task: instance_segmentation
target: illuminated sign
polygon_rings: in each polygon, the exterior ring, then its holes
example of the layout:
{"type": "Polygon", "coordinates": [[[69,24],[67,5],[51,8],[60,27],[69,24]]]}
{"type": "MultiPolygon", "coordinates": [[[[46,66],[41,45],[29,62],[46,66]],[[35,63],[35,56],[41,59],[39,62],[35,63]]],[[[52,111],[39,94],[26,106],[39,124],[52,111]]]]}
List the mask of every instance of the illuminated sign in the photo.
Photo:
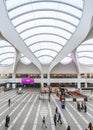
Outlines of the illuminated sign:
{"type": "Polygon", "coordinates": [[[34,79],[32,78],[22,78],[21,82],[24,83],[34,83],[34,79]]]}

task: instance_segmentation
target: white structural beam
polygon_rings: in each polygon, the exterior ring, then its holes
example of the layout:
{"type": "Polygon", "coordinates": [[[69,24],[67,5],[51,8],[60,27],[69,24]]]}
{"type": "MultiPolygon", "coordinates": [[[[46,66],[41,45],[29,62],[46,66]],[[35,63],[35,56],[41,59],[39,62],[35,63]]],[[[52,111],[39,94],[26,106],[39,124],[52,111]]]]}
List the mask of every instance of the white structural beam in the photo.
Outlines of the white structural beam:
{"type": "Polygon", "coordinates": [[[80,74],[80,66],[78,61],[76,49],[72,52],[72,56],[71,54],[72,58],[73,62],[74,61],[76,68],[78,74],[80,74]]]}
{"type": "Polygon", "coordinates": [[[3,36],[18,50],[22,53],[32,62],[40,69],[41,72],[42,70],[41,65],[39,61],[38,60],[30,50],[24,43],[20,36],[19,36],[17,32],[14,28],[8,16],[6,6],[5,8],[5,4],[3,0],[0,0],[0,31],[3,36]]]}
{"type": "Polygon", "coordinates": [[[16,49],[14,50],[16,51],[15,55],[13,67],[13,73],[15,74],[18,62],[19,62],[21,56],[20,52],[16,49]]]}
{"type": "Polygon", "coordinates": [[[91,22],[93,14],[93,0],[85,0],[85,3],[82,17],[79,25],[75,32],[71,38],[68,42],[64,47],[62,50],[52,62],[50,65],[49,70],[50,71],[52,70],[55,65],[59,63],[62,59],[75,49],[86,37],[90,29],[91,22]]]}

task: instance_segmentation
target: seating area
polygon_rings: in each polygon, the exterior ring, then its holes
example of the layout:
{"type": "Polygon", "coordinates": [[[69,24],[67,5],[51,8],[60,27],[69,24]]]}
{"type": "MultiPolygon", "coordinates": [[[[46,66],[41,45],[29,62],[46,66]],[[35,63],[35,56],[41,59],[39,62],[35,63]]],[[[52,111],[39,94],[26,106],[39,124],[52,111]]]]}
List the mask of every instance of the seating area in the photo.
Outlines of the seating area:
{"type": "Polygon", "coordinates": [[[75,91],[70,91],[68,92],[69,96],[73,96],[71,97],[75,96],[73,97],[79,97],[83,98],[87,97],[79,92],[75,91]]]}

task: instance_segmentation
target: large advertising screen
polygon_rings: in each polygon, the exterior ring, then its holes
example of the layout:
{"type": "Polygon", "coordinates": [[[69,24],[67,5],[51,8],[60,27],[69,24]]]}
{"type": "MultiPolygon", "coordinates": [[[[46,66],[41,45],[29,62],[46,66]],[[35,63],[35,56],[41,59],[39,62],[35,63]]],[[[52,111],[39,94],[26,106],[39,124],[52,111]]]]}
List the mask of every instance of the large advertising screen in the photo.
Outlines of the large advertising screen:
{"type": "Polygon", "coordinates": [[[32,78],[22,78],[21,82],[24,83],[34,83],[34,79],[32,78]]]}

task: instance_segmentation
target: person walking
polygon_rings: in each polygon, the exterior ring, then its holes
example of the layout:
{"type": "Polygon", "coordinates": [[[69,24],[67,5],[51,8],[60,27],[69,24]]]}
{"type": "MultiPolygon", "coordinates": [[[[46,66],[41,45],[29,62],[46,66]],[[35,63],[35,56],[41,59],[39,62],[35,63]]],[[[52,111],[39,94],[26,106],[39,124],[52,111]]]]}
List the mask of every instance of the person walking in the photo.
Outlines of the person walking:
{"type": "Polygon", "coordinates": [[[12,99],[9,99],[8,101],[8,105],[10,108],[11,100],[12,99]]]}
{"type": "Polygon", "coordinates": [[[91,121],[88,126],[89,130],[93,130],[93,127],[91,121]]]}
{"type": "Polygon", "coordinates": [[[62,125],[61,115],[62,114],[58,113],[58,118],[57,122],[61,124],[62,125]]]}
{"type": "Polygon", "coordinates": [[[57,117],[56,112],[54,115],[54,123],[56,127],[57,117]]]}
{"type": "Polygon", "coordinates": [[[45,116],[43,116],[42,121],[42,127],[43,127],[47,128],[46,123],[45,116]]]}
{"type": "Polygon", "coordinates": [[[67,129],[65,130],[71,130],[70,126],[68,125],[67,129]]]}
{"type": "Polygon", "coordinates": [[[9,115],[6,116],[5,127],[8,128],[9,127],[10,117],[9,115]]]}
{"type": "Polygon", "coordinates": [[[87,107],[85,102],[84,107],[84,111],[86,114],[87,110],[87,107]]]}
{"type": "Polygon", "coordinates": [[[56,107],[55,112],[57,115],[58,113],[58,107],[56,107]]]}

